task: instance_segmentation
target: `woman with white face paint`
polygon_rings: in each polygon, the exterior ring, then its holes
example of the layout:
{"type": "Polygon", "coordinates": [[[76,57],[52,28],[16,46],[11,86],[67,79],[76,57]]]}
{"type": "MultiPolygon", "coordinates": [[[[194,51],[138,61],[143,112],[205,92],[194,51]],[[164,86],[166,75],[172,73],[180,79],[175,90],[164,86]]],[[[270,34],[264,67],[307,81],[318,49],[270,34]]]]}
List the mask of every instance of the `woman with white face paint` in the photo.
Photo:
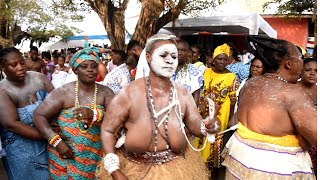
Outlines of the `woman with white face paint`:
{"type": "Polygon", "coordinates": [[[167,78],[171,78],[173,74],[174,74],[178,64],[178,53],[175,44],[169,44],[165,41],[164,41],[157,43],[159,44],[157,49],[153,50],[152,57],[151,57],[150,53],[147,54],[148,62],[156,75],[161,76],[167,78]]]}
{"type": "Polygon", "coordinates": [[[178,64],[178,53],[173,36],[159,34],[148,39],[146,46],[146,59],[150,66],[150,72],[149,77],[141,78],[132,82],[118,93],[112,101],[107,111],[110,116],[106,116],[101,127],[103,147],[106,155],[103,161],[103,164],[99,170],[97,175],[99,179],[175,179],[209,179],[208,172],[199,152],[192,151],[188,146],[188,137],[186,134],[184,126],[188,129],[189,134],[202,137],[208,133],[214,133],[220,130],[220,120],[215,117],[214,120],[203,120],[199,114],[192,96],[183,86],[170,80],[173,74],[174,74],[178,64]],[[116,142],[119,127],[124,127],[122,131],[124,135],[116,142]],[[139,102],[138,106],[135,102],[139,102]]]}

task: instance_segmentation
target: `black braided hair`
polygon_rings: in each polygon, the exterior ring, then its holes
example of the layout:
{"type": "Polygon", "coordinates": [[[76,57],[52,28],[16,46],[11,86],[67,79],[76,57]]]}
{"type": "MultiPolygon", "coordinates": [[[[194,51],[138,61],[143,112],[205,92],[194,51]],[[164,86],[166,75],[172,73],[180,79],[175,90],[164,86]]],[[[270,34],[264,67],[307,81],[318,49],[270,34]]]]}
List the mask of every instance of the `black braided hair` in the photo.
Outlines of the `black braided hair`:
{"type": "Polygon", "coordinates": [[[276,72],[279,68],[283,60],[284,60],[291,57],[292,52],[290,50],[290,45],[289,47],[290,42],[284,40],[276,39],[268,37],[256,35],[248,35],[246,38],[248,44],[249,50],[259,58],[262,62],[265,68],[266,73],[272,73],[276,72]]]}
{"type": "Polygon", "coordinates": [[[5,48],[1,50],[0,51],[0,65],[3,65],[4,61],[5,63],[6,57],[7,55],[11,53],[16,53],[21,54],[21,52],[17,49],[13,47],[8,47],[10,48],[5,48]]]}

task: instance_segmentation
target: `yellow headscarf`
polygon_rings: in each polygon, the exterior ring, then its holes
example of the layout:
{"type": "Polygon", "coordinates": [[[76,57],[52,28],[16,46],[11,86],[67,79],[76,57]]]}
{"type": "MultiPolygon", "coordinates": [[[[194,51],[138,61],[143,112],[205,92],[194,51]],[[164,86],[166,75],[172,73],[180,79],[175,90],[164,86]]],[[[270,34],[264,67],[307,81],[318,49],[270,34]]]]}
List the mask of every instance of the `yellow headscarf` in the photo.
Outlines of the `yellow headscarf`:
{"type": "Polygon", "coordinates": [[[219,46],[214,50],[213,57],[214,58],[219,55],[224,53],[225,54],[229,57],[230,55],[230,47],[226,44],[224,44],[219,46]]]}

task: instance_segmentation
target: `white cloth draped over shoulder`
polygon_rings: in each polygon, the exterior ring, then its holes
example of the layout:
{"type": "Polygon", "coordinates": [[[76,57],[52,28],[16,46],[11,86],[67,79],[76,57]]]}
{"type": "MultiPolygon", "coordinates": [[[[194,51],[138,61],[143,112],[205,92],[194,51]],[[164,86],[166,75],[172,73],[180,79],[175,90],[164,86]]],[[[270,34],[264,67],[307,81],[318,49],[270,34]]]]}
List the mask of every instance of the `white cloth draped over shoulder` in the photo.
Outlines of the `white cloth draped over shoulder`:
{"type": "Polygon", "coordinates": [[[140,78],[149,76],[150,68],[147,62],[146,57],[146,51],[144,48],[139,58],[138,65],[137,64],[137,69],[135,77],[135,81],[136,80],[140,78]]]}

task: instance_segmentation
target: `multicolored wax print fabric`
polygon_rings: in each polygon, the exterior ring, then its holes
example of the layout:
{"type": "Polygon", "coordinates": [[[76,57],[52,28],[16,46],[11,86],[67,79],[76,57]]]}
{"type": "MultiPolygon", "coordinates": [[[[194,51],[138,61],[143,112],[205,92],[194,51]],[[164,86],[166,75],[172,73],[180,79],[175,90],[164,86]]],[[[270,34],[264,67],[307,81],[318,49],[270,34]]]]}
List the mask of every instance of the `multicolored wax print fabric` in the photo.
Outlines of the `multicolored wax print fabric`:
{"type": "MultiPolygon", "coordinates": [[[[50,146],[48,147],[49,155],[49,175],[50,179],[73,179],[90,180],[95,179],[95,173],[98,165],[101,160],[103,153],[102,144],[101,140],[100,133],[101,122],[94,122],[92,127],[85,133],[82,133],[79,128],[83,130],[81,122],[78,122],[74,117],[73,112],[75,108],[70,108],[62,111],[57,121],[57,122],[61,130],[60,136],[61,135],[67,138],[65,141],[72,149],[74,153],[74,159],[62,159],[59,154],[55,147],[50,146]]],[[[82,105],[79,107],[85,107],[90,108],[90,105],[82,105]]],[[[98,105],[97,108],[104,109],[101,105],[98,105]]]]}

